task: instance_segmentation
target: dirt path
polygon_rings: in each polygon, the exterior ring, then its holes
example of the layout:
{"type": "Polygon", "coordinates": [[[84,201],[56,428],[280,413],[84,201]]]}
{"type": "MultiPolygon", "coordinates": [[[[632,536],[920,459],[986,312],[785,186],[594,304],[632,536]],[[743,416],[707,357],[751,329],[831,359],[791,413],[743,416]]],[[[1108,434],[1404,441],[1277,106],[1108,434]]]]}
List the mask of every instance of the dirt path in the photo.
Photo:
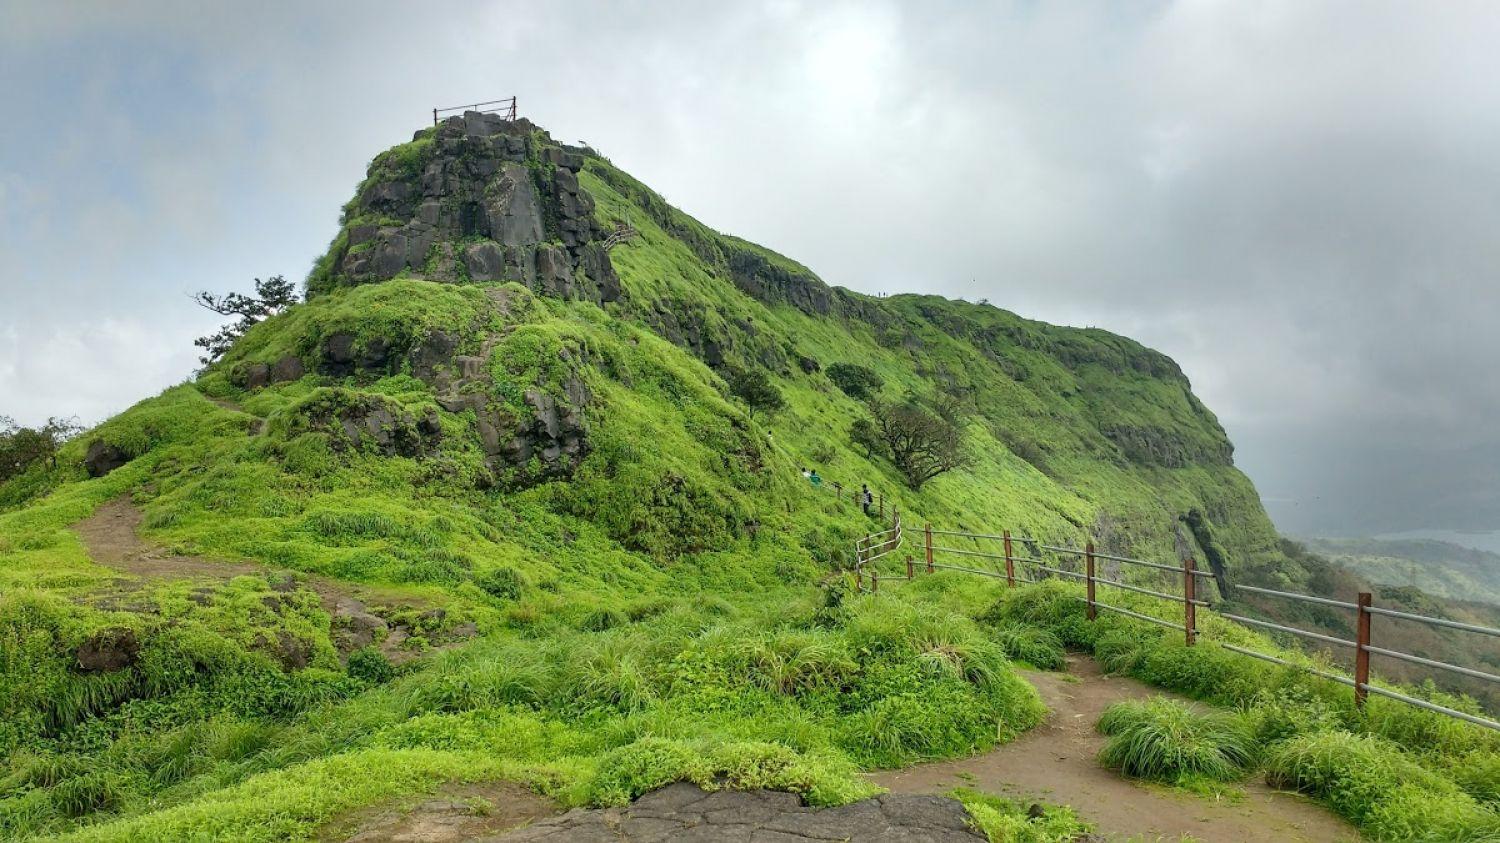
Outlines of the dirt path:
{"type": "Polygon", "coordinates": [[[72,527],[83,542],[89,556],[97,564],[112,568],[133,576],[148,579],[175,578],[200,578],[227,580],[237,576],[265,572],[265,568],[250,563],[217,561],[189,556],[174,556],[142,540],[139,533],[144,514],[126,497],[120,497],[102,505],[90,516],[72,527]]]}
{"type": "Polygon", "coordinates": [[[1161,691],[1128,678],[1103,675],[1092,657],[1070,657],[1070,675],[1024,671],[1052,712],[1045,723],[1019,739],[982,756],[878,773],[873,780],[897,793],[944,793],[957,786],[969,786],[990,792],[1072,806],[1077,813],[1112,838],[1142,835],[1149,840],[1189,835],[1206,843],[1292,843],[1296,841],[1358,841],[1360,837],[1351,826],[1318,804],[1297,795],[1274,791],[1257,779],[1243,784],[1244,798],[1238,801],[1220,801],[1133,782],[1101,767],[1095,759],[1105,740],[1093,727],[1102,711],[1117,701],[1154,695],[1161,691]]]}

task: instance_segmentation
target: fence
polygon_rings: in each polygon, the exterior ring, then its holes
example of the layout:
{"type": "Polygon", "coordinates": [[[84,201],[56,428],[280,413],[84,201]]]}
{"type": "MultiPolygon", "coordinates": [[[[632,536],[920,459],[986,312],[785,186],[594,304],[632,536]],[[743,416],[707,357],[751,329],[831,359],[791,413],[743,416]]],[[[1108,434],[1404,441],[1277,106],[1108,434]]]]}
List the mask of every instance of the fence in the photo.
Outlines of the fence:
{"type": "MultiPolygon", "coordinates": [[[[1086,614],[1093,621],[1099,609],[1181,631],[1188,646],[1196,644],[1202,632],[1197,628],[1196,608],[1211,606],[1198,596],[1197,580],[1215,575],[1198,569],[1190,556],[1177,566],[1098,552],[1091,541],[1082,549],[1044,543],[1034,538],[1012,536],[1008,530],[995,534],[934,529],[929,523],[922,532],[925,571],[950,570],[1005,580],[1009,587],[1038,582],[1037,573],[1084,582],[1086,614]],[[1174,594],[1099,576],[1097,569],[1099,559],[1165,572],[1181,580],[1181,594],[1174,594]],[[1181,606],[1183,622],[1179,624],[1098,600],[1099,585],[1139,594],[1181,606]],[[1082,561],[1083,571],[1068,570],[1060,561],[1049,566],[1042,555],[1047,553],[1082,561]],[[977,561],[962,565],[936,561],[939,555],[977,561]],[[953,547],[951,539],[970,539],[974,548],[953,547]],[[982,542],[999,543],[998,551],[984,549],[982,542]],[[1025,548],[1026,556],[1015,552],[1018,544],[1025,548]]],[[[1356,705],[1362,710],[1369,695],[1374,694],[1500,732],[1500,722],[1417,698],[1371,683],[1369,657],[1373,654],[1500,684],[1500,675],[1372,645],[1372,620],[1375,615],[1500,638],[1500,629],[1421,615],[1373,605],[1371,593],[1361,592],[1355,602],[1236,584],[1234,590],[1354,611],[1356,638],[1352,640],[1222,611],[1218,615],[1243,626],[1284,633],[1354,650],[1354,674],[1352,678],[1222,641],[1218,646],[1247,656],[1306,671],[1352,688],[1356,705]]],[[[881,580],[875,563],[898,552],[905,543],[899,513],[894,513],[893,527],[867,535],[856,542],[856,583],[861,590],[878,591],[881,580]],[[869,588],[864,587],[866,569],[869,574],[869,588]]],[[[917,565],[911,554],[906,555],[905,582],[914,579],[917,565]]]]}
{"type": "Polygon", "coordinates": [[[517,97],[513,97],[492,101],[459,106],[433,109],[433,121],[435,127],[440,121],[440,115],[472,111],[490,114],[498,114],[504,119],[514,121],[517,117],[517,97]]]}

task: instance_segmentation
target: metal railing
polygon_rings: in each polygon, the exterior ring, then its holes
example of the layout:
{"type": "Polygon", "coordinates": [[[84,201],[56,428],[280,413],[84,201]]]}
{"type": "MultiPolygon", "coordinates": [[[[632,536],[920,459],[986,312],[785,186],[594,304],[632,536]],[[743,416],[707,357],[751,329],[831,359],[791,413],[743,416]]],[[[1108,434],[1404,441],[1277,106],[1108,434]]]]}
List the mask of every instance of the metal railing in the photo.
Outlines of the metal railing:
{"type": "MultiPolygon", "coordinates": [[[[1187,645],[1194,645],[1201,634],[1197,627],[1196,608],[1212,605],[1197,596],[1197,581],[1215,574],[1198,569],[1190,556],[1176,566],[1096,551],[1091,541],[1082,548],[1045,544],[1033,539],[1013,537],[1007,529],[998,534],[936,529],[929,524],[922,530],[923,558],[920,565],[928,572],[951,570],[1006,580],[1007,586],[1040,582],[1043,574],[1083,581],[1087,618],[1095,621],[1099,609],[1182,632],[1187,645]],[[1099,559],[1170,573],[1181,578],[1181,594],[1174,594],[1099,576],[1095,567],[1099,559]],[[1174,622],[1099,600],[1096,591],[1103,585],[1181,606],[1182,622],[1174,622]],[[1082,561],[1083,571],[1067,570],[1061,561],[1049,566],[1043,552],[1082,561]],[[959,565],[936,562],[940,554],[992,561],[988,571],[981,562],[959,565]],[[934,536],[972,540],[976,547],[967,549],[934,543],[934,536]],[[1033,555],[1016,554],[1015,542],[1025,544],[1033,555]],[[985,549],[980,542],[1000,542],[1000,548],[985,549]]],[[[1371,644],[1372,617],[1376,615],[1469,633],[1500,637],[1500,629],[1375,606],[1370,592],[1361,592],[1355,602],[1238,584],[1233,589],[1271,598],[1279,598],[1355,611],[1355,640],[1221,611],[1219,616],[1245,627],[1292,635],[1354,650],[1354,674],[1352,678],[1223,641],[1215,642],[1233,652],[1311,673],[1353,688],[1355,705],[1363,710],[1370,693],[1500,732],[1500,722],[1415,697],[1371,683],[1370,654],[1500,684],[1500,675],[1371,644]]],[[[856,542],[856,574],[861,590],[878,591],[881,576],[873,563],[896,553],[905,541],[898,512],[892,528],[868,535],[856,542]],[[862,587],[867,569],[871,588],[862,587]]],[[[920,564],[907,553],[905,580],[912,581],[920,564]]]]}
{"type": "Polygon", "coordinates": [[[440,115],[471,111],[488,114],[496,114],[506,120],[513,121],[517,119],[517,97],[512,97],[491,101],[451,107],[433,108],[433,122],[435,127],[440,121],[440,115]]]}

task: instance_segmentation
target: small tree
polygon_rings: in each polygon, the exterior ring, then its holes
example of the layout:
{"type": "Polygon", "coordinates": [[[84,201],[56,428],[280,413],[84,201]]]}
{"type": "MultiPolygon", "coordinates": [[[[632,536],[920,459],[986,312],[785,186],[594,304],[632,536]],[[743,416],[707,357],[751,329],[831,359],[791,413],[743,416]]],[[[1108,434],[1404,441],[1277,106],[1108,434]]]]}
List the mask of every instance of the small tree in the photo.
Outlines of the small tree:
{"type": "Polygon", "coordinates": [[[194,301],[201,306],[221,315],[237,317],[235,321],[222,327],[214,334],[196,339],[193,343],[207,352],[199,360],[206,366],[223,356],[238,338],[259,321],[283,311],[297,300],[295,284],[278,275],[264,280],[258,278],[254,280],[255,296],[249,296],[235,292],[220,296],[202,290],[194,296],[194,301]]]}
{"type": "Polygon", "coordinates": [[[836,363],[828,367],[827,374],[834,384],[851,397],[858,399],[865,399],[877,394],[884,385],[883,378],[873,370],[862,365],[846,363],[836,363]]]}
{"type": "Polygon", "coordinates": [[[954,399],[943,399],[931,408],[911,398],[895,404],[876,397],[870,403],[882,449],[902,473],[912,489],[920,489],[925,482],[945,472],[970,465],[972,456],[966,445],[963,428],[965,414],[960,404],[954,399]]]}
{"type": "Polygon", "coordinates": [[[785,401],[781,392],[771,381],[763,370],[756,368],[736,368],[730,370],[727,380],[731,393],[746,403],[752,415],[757,410],[773,412],[785,406],[785,401]]]}
{"type": "Polygon", "coordinates": [[[866,458],[873,458],[876,452],[884,452],[884,442],[881,435],[881,431],[871,419],[864,417],[860,417],[853,422],[850,428],[849,435],[852,442],[864,449],[866,458]]]}
{"type": "Polygon", "coordinates": [[[21,427],[11,418],[0,416],[0,482],[4,482],[23,473],[33,466],[45,460],[51,462],[60,446],[83,430],[75,418],[49,418],[45,424],[35,428],[21,427]]]}

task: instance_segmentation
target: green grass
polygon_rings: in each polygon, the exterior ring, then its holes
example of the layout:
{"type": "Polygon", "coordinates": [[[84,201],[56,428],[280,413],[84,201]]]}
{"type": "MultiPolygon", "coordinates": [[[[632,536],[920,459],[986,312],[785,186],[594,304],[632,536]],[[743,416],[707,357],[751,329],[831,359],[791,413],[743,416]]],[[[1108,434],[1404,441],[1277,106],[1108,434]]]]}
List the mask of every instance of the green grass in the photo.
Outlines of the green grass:
{"type": "Polygon", "coordinates": [[[1080,820],[1069,806],[1032,804],[967,788],[957,788],[950,795],[962,803],[968,812],[975,828],[985,834],[991,843],[1068,843],[1083,838],[1095,830],[1093,826],[1080,820]],[[1041,808],[1038,813],[1033,807],[1041,808]]]}
{"type": "Polygon", "coordinates": [[[1178,783],[1198,779],[1220,782],[1234,781],[1242,777],[1254,756],[1254,747],[1250,730],[1239,715],[1221,712],[1200,713],[1184,703],[1163,697],[1117,703],[1104,712],[1097,724],[1099,731],[1110,738],[1100,753],[1100,763],[1131,776],[1178,783]]]}

